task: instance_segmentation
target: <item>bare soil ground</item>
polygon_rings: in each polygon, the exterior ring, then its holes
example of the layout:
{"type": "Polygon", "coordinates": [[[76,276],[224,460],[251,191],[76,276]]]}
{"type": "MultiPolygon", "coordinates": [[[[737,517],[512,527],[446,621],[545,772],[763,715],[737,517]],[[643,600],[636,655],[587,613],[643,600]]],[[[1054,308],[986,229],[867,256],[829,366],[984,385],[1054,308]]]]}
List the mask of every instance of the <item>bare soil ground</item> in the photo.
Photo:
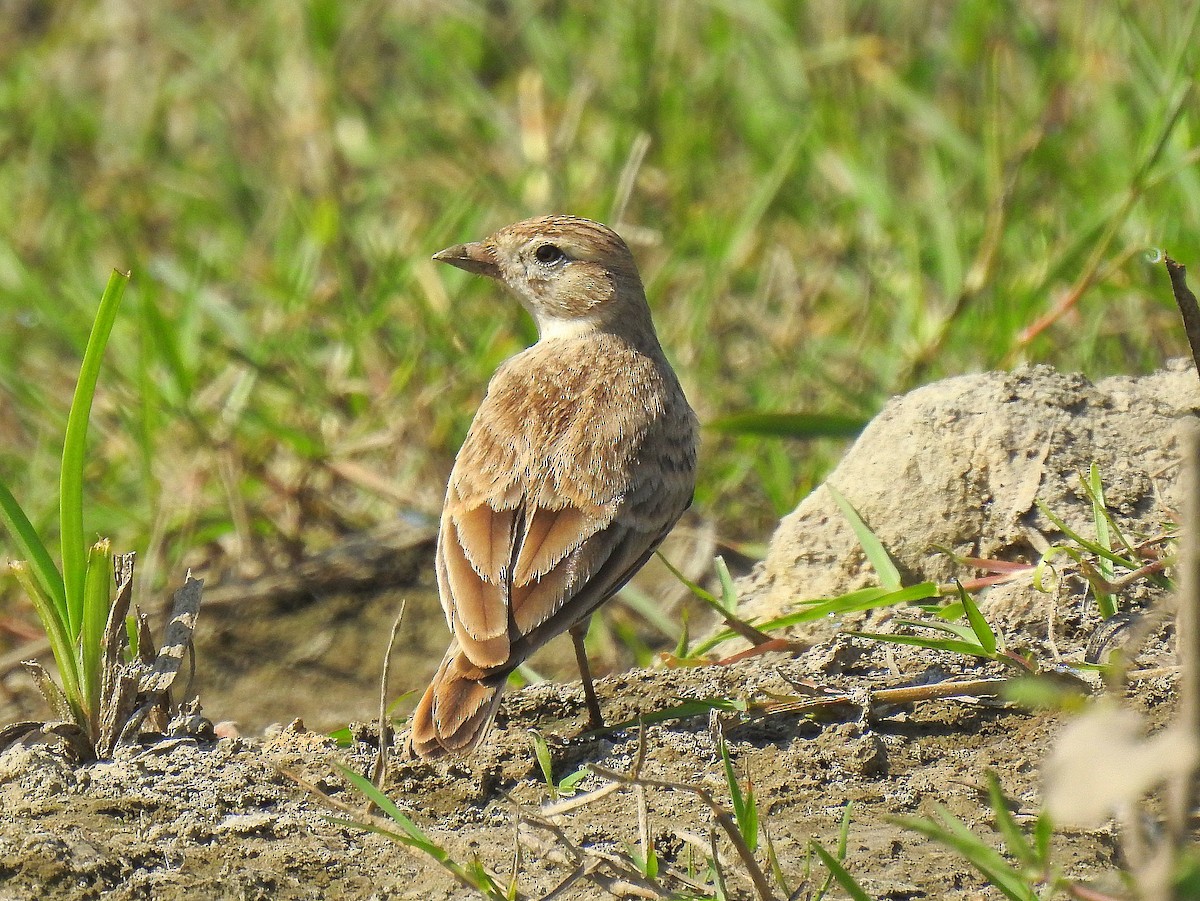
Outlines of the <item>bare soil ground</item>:
{"type": "MultiPolygon", "coordinates": [[[[393,759],[385,790],[455,860],[478,860],[506,880],[515,865],[520,896],[536,899],[566,883],[561,898],[686,896],[705,880],[712,815],[697,795],[677,788],[620,789],[590,797],[609,782],[592,773],[555,806],[535,759],[530,729],[546,737],[557,779],[589,764],[627,773],[643,750],[642,776],[703,789],[725,806],[729,800],[718,743],[722,734],[742,782],[751,782],[790,889],[803,886],[812,837],[833,849],[846,804],[853,802],[846,865],[875,899],[1000,898],[963,859],[892,822],[891,817],[926,812],[937,801],[999,847],[989,823],[985,771],[996,772],[1022,823],[1041,807],[1041,765],[1068,715],[1053,711],[1032,712],[980,695],[887,705],[871,700],[870,691],[1006,675],[1001,665],[918,648],[895,648],[844,634],[845,627],[890,630],[893,612],[880,611],[808,629],[792,647],[721,664],[632,670],[603,678],[597,686],[608,723],[635,722],[694,700],[744,701],[745,710],[695,714],[588,735],[579,683],[541,683],[507,695],[488,744],[467,760],[430,764],[393,759]],[[656,881],[637,879],[623,859],[638,846],[640,828],[652,837],[663,862],[656,881]],[[827,694],[841,700],[801,712],[784,701],[810,701],[827,694]]],[[[420,688],[445,646],[444,624],[424,575],[402,590],[374,596],[333,594],[317,599],[217,605],[201,613],[198,684],[209,717],[240,723],[240,737],[163,739],[121,749],[114,760],[77,766],[49,745],[15,748],[0,756],[0,898],[477,898],[428,858],[384,837],[330,822],[330,811],[303,782],[357,809],[363,803],[333,766],[368,770],[379,739],[373,726],[356,727],[354,745],[340,748],[324,731],[374,714],[382,645],[402,595],[410,600],[393,682],[397,689],[420,688]]],[[[983,596],[983,611],[1011,648],[1031,654],[1046,667],[1080,662],[1099,621],[1082,579],[1063,578],[1052,596],[1023,587],[983,596]]],[[[1053,845],[1057,863],[1069,876],[1120,895],[1121,850],[1114,828],[1093,830],[1060,830],[1053,845]]],[[[1168,722],[1174,706],[1170,621],[1146,640],[1124,699],[1156,728],[1168,722]]],[[[756,898],[755,890],[727,840],[718,839],[731,897],[756,898]]],[[[778,559],[747,582],[747,606],[780,594],[778,559]]],[[[1128,524],[1163,517],[1162,497],[1153,504],[1130,503],[1117,517],[1128,524]]],[[[1163,601],[1163,591],[1140,585],[1122,603],[1135,612],[1163,601]]],[[[1093,387],[1081,382],[1075,398],[1061,384],[1061,407],[1083,410],[1093,387]]],[[[9,677],[5,720],[25,696],[19,677],[9,677]]],[[[554,673],[571,652],[565,638],[542,668],[554,673]]],[[[924,490],[891,474],[895,489],[916,503],[924,490]]],[[[778,538],[774,546],[795,553],[795,540],[778,538]]],[[[1006,548],[990,542],[988,551],[1001,558],[1006,548]]],[[[1012,559],[1030,553],[1013,545],[1012,559]]]]}

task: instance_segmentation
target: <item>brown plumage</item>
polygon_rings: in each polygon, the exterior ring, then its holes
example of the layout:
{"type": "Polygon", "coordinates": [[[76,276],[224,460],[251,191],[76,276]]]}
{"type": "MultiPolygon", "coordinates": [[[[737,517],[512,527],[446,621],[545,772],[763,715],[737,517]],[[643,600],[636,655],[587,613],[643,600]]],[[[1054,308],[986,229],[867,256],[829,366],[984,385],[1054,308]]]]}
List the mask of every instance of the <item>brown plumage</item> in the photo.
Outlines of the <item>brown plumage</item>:
{"type": "Polygon", "coordinates": [[[503,363],[492,379],[450,475],[435,563],[441,600],[454,641],[413,715],[410,748],[425,758],[470,752],[485,738],[509,673],[553,636],[572,630],[593,725],[599,715],[582,651],[582,633],[591,614],[625,584],[647,560],[690,503],[695,479],[697,421],[657,340],[634,259],[622,239],[602,224],[575,217],[551,216],[514,223],[480,242],[447,248],[433,258],[502,282],[536,319],[539,342],[503,363]]]}

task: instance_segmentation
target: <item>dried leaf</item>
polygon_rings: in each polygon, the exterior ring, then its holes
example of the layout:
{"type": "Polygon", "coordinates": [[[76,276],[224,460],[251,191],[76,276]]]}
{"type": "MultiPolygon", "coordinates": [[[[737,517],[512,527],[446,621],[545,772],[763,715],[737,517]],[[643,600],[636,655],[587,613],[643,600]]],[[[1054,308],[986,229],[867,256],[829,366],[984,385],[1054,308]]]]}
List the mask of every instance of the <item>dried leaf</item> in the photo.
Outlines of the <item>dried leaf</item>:
{"type": "Polygon", "coordinates": [[[33,679],[36,687],[49,706],[54,716],[59,720],[66,722],[74,722],[75,714],[72,710],[67,698],[61,688],[53,680],[43,666],[35,661],[23,661],[22,666],[33,679]]]}
{"type": "Polygon", "coordinates": [[[173,615],[166,629],[162,646],[154,663],[153,670],[142,679],[141,690],[146,693],[163,692],[169,688],[174,680],[190,647],[196,620],[202,598],[203,580],[195,579],[189,575],[183,586],[173,594],[173,615]]]}

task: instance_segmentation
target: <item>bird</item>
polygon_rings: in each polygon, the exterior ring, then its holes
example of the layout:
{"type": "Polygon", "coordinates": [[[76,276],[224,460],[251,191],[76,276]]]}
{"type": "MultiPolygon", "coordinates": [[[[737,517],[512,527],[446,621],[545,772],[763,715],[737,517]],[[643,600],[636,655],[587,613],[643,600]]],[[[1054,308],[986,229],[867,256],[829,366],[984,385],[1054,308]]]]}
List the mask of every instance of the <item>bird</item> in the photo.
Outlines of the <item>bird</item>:
{"type": "Polygon", "coordinates": [[[643,566],[693,501],[697,463],[698,421],[659,342],[634,256],[616,232],[599,222],[574,216],[552,215],[516,222],[477,242],[456,245],[436,253],[432,259],[495,280],[511,292],[536,322],[538,340],[497,367],[456,458],[447,485],[436,550],[437,586],[452,642],[412,717],[408,754],[423,759],[468,755],[482,743],[491,728],[508,675],[550,639],[569,631],[574,644],[591,729],[603,726],[583,643],[591,616],[643,566]]]}

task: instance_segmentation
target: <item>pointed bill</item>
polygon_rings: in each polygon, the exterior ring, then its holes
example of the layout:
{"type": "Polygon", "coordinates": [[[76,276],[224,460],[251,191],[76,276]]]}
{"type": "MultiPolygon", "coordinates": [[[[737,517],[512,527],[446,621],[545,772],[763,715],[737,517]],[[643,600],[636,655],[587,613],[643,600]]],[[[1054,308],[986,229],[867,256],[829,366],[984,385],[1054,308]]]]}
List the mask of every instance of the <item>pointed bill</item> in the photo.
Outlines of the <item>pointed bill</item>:
{"type": "Polygon", "coordinates": [[[433,255],[432,260],[446,263],[469,272],[494,278],[499,278],[500,270],[493,252],[489,246],[481,242],[474,242],[449,247],[433,255]]]}

